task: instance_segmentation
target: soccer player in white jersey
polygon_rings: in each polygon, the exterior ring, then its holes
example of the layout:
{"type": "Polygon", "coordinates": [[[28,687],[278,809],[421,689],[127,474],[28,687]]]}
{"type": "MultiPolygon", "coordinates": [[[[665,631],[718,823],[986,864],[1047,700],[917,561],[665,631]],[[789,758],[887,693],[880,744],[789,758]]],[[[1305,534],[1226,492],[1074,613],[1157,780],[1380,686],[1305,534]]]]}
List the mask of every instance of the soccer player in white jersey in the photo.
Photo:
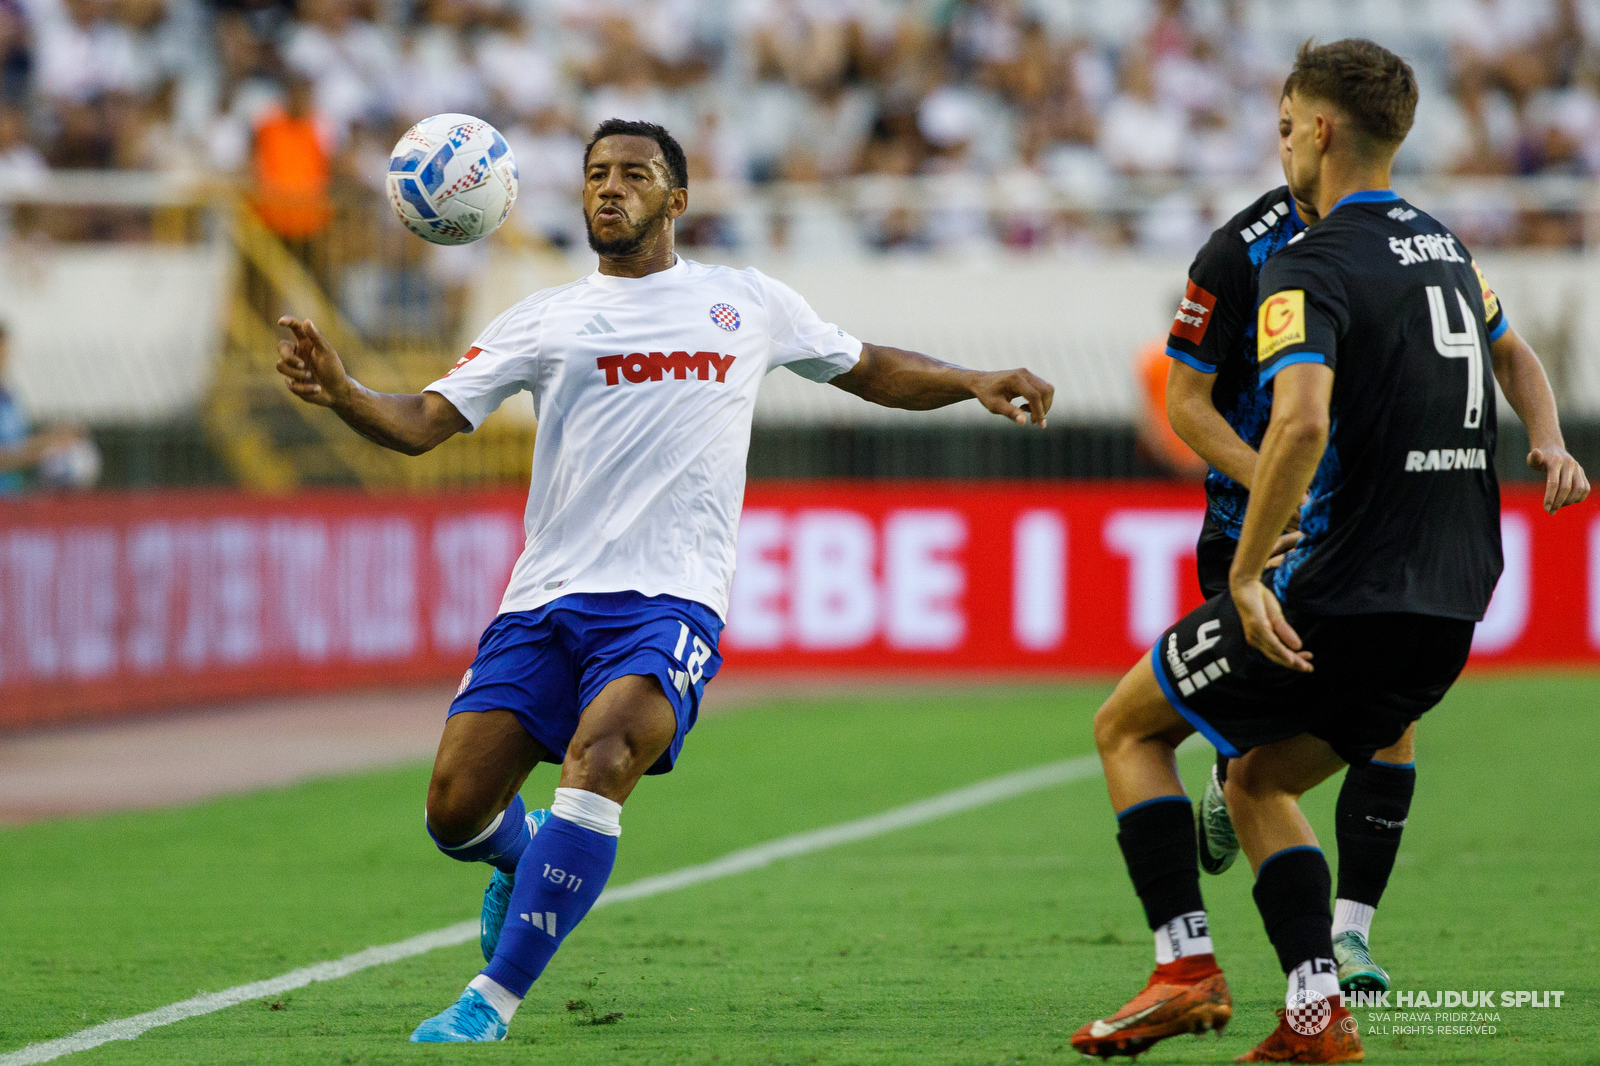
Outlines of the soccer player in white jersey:
{"type": "Polygon", "coordinates": [[[674,254],[674,222],[688,206],[685,154],[665,128],[610,119],[599,127],[585,154],[584,213],[600,269],[577,282],[536,293],[493,321],[451,371],[418,395],[379,395],[351,379],[311,321],[285,317],[278,367],[297,397],[331,409],[360,434],[388,448],[417,455],[481,424],[506,398],[526,388],[539,416],[523,553],[447,716],[427,796],[426,828],[445,855],[495,867],[484,901],[481,945],[488,964],[451,1007],[417,1027],[413,1042],[502,1040],[513,1014],[560,944],[598,898],[615,861],[622,805],[644,774],[669,772],[696,717],[704,686],[719,668],[718,641],[728,603],[753,411],[761,379],[779,366],[884,406],[926,410],[974,398],[1002,418],[1044,426],[1054,388],[1025,369],[982,373],[860,340],[821,320],[797,293],[756,271],[693,263],[674,254]],[[526,812],[518,790],[538,762],[560,762],[560,779],[549,811],[526,812]]]}

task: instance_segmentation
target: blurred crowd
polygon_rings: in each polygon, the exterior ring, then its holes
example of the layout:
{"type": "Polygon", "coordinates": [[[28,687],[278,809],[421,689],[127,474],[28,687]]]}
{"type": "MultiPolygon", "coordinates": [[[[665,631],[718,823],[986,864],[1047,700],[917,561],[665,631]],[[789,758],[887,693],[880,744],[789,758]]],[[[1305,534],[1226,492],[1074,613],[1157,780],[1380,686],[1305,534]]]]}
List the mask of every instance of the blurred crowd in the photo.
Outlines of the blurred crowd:
{"type": "MultiPolygon", "coordinates": [[[[1232,181],[1251,188],[1275,180],[1275,101],[1297,41],[1311,34],[1370,33],[1413,58],[1425,93],[1403,169],[1468,175],[1600,174],[1600,22],[1584,0],[1429,0],[1384,4],[1203,0],[446,0],[0,0],[0,189],[45,181],[50,168],[130,169],[242,177],[258,188],[269,223],[289,240],[314,236],[330,224],[326,195],[377,196],[393,141],[413,120],[446,110],[480,114],[504,130],[522,166],[519,223],[529,234],[565,247],[583,239],[573,200],[585,132],[606,116],[655,119],[675,131],[690,153],[692,178],[735,193],[757,186],[857,179],[851,218],[752,223],[730,205],[688,219],[686,239],[712,245],[843,240],[878,249],[1107,244],[1188,247],[1215,221],[1181,194],[1131,212],[1046,209],[1048,205],[1110,203],[1128,175],[1232,181]],[[937,209],[921,209],[893,191],[914,175],[937,209]]],[[[1505,227],[1500,239],[1566,242],[1572,234],[1505,227]]]]}

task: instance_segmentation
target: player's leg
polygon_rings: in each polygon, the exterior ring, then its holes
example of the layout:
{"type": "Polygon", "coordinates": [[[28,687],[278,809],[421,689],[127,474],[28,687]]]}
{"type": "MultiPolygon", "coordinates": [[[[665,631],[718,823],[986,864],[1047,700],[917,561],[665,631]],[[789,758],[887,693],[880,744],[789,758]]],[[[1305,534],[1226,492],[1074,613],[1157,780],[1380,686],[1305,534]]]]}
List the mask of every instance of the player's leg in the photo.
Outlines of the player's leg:
{"type": "Polygon", "coordinates": [[[1253,895],[1287,981],[1285,1018],[1271,1035],[1240,1061],[1283,1061],[1328,1062],[1357,1061],[1362,1053],[1357,1037],[1342,1025],[1347,1013],[1341,1004],[1332,947],[1331,874],[1315,837],[1299,806],[1299,797],[1345,765],[1327,741],[1304,734],[1255,749],[1233,761],[1227,785],[1227,801],[1243,849],[1257,875],[1253,895]]]}
{"type": "Polygon", "coordinates": [[[1167,701],[1146,657],[1125,676],[1095,718],[1095,736],[1118,825],[1118,842],[1154,937],[1157,964],[1144,990],[1110,1017],[1085,1024],[1072,1038],[1073,1047],[1087,1055],[1138,1054],[1161,1039],[1180,1033],[1222,1028],[1231,1016],[1231,998],[1213,951],[1200,890],[1192,810],[1177,773],[1175,746],[1195,730],[1167,701]]]}
{"type": "MultiPolygon", "coordinates": [[[[1218,875],[1231,868],[1239,852],[1239,845],[1229,818],[1223,791],[1228,773],[1229,755],[1219,750],[1196,809],[1196,825],[1200,866],[1207,874],[1218,875]]],[[[1196,548],[1196,570],[1202,596],[1206,600],[1228,593],[1228,576],[1237,546],[1209,509],[1196,548]]]]}
{"type": "Polygon", "coordinates": [[[622,805],[643,775],[669,747],[679,726],[674,710],[654,676],[627,675],[609,682],[585,710],[567,751],[548,821],[523,853],[512,894],[509,920],[485,974],[521,999],[549,962],[562,940],[585,916],[607,882],[616,856],[622,805]]]}
{"type": "Polygon", "coordinates": [[[1336,834],[1338,846],[1338,876],[1334,918],[1334,950],[1341,988],[1348,992],[1380,992],[1390,988],[1389,974],[1372,959],[1369,946],[1371,921],[1392,872],[1415,789],[1416,776],[1414,750],[1415,723],[1411,724],[1398,742],[1378,751],[1370,763],[1353,762],[1345,776],[1336,807],[1336,834]]]}
{"type": "Polygon", "coordinates": [[[566,936],[584,918],[602,892],[615,861],[622,804],[644,774],[670,746],[678,730],[678,718],[655,676],[628,675],[611,680],[585,709],[568,748],[549,818],[522,850],[510,896],[508,918],[488,967],[471,981],[458,1003],[420,1026],[411,1039],[422,1042],[503,1038],[505,1027],[566,936]]]}
{"type": "Polygon", "coordinates": [[[486,961],[491,958],[508,910],[516,867],[528,840],[548,818],[548,810],[527,812],[519,790],[536,763],[557,761],[546,746],[533,738],[511,710],[457,711],[448,718],[436,757],[428,793],[426,823],[430,835],[441,852],[458,861],[487,863],[495,869],[484,892],[480,915],[480,948],[486,961]]]}
{"type": "Polygon", "coordinates": [[[562,773],[548,819],[523,850],[509,897],[509,914],[489,964],[450,1009],[420,1026],[413,1040],[478,1040],[502,1038],[507,1023],[564,938],[587,913],[601,893],[615,860],[622,804],[644,774],[668,772],[696,718],[703,687],[721,666],[716,646],[722,623],[708,607],[672,597],[645,597],[636,593],[578,594],[558,601],[543,616],[552,681],[565,677],[568,705],[556,696],[553,683],[531,690],[529,704],[538,708],[518,716],[530,734],[565,751],[562,773]]]}

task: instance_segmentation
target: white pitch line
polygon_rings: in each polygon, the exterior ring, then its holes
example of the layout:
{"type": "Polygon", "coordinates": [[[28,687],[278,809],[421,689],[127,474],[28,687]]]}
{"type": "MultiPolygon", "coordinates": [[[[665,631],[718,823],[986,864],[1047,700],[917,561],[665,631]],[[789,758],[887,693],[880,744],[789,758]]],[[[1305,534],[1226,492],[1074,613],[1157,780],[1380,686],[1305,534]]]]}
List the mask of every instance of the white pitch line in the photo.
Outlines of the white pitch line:
{"type": "MultiPolygon", "coordinates": [[[[882,835],[1047,788],[1099,775],[1099,757],[1089,754],[997,777],[874,815],[819,829],[790,835],[727,854],[721,858],[605,890],[594,907],[646,898],[768,866],[774,862],[882,835]]],[[[248,1000],[273,996],[317,982],[334,980],[374,967],[471,940],[479,933],[478,921],[465,921],[401,941],[360,951],[336,960],[315,964],[272,978],[201,995],[142,1014],[103,1023],[63,1038],[32,1044],[0,1056],[0,1066],[32,1066],[116,1040],[132,1040],[151,1029],[221,1010],[248,1000]]]]}

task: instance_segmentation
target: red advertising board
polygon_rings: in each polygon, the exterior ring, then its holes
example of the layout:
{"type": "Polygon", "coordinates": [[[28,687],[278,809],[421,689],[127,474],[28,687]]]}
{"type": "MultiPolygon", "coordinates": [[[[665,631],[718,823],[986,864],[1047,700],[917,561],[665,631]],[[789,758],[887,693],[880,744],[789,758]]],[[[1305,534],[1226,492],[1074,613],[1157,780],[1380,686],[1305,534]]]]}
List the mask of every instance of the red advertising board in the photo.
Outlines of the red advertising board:
{"type": "MultiPolygon", "coordinates": [[[[522,543],[522,495],[509,493],[388,497],[331,493],[262,498],[227,492],[33,498],[0,504],[0,726],[14,726],[230,697],[451,678],[465,669],[522,543]]],[[[1203,501],[1196,489],[1151,484],[794,482],[751,484],[741,525],[739,564],[723,647],[727,671],[1121,672],[1175,617],[1200,601],[1192,566],[1203,501]]],[[[1478,664],[1600,665],[1600,512],[1588,505],[1547,517],[1536,492],[1507,490],[1503,526],[1507,569],[1474,644],[1478,664]]]]}

